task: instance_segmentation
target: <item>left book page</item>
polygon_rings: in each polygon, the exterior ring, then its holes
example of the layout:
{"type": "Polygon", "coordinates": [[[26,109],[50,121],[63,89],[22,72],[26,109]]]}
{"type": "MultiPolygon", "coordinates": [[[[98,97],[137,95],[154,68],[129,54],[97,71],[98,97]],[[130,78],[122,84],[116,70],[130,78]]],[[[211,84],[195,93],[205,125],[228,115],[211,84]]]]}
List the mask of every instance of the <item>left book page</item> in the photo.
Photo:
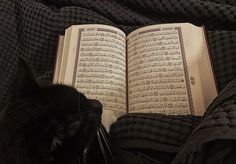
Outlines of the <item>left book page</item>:
{"type": "Polygon", "coordinates": [[[54,79],[53,82],[66,84],[75,87],[80,92],[86,95],[87,98],[100,100],[103,105],[103,113],[109,112],[109,114],[118,117],[126,113],[126,41],[125,33],[117,28],[110,26],[93,24],[95,25],[76,25],[72,26],[66,30],[64,39],[60,39],[58,48],[54,79]],[[61,45],[63,48],[59,49],[61,45]]]}

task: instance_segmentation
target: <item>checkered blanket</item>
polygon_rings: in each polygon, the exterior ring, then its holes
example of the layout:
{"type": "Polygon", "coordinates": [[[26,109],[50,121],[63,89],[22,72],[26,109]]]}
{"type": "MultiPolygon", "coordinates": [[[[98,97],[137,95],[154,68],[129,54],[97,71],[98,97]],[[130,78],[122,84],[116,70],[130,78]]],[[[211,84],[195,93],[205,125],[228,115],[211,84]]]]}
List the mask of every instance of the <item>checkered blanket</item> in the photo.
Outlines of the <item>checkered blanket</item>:
{"type": "MultiPolygon", "coordinates": [[[[66,28],[74,24],[86,24],[95,23],[111,25],[118,27],[127,33],[139,27],[151,24],[179,22],[188,22],[198,25],[205,25],[217,81],[220,90],[224,89],[226,84],[235,78],[236,74],[236,2],[232,0],[120,0],[86,0],[82,1],[76,0],[0,0],[0,79],[1,83],[0,88],[0,111],[6,105],[13,89],[14,84],[14,80],[18,66],[19,57],[23,58],[29,66],[38,82],[42,85],[46,85],[51,83],[52,72],[55,59],[58,35],[63,34],[66,28]]],[[[132,142],[126,139],[132,134],[132,138],[136,138],[137,136],[144,135],[142,139],[143,143],[147,142],[149,154],[141,151],[127,152],[150,161],[170,163],[173,158],[173,163],[177,163],[181,164],[188,163],[214,163],[218,162],[225,163],[224,158],[227,157],[228,163],[232,160],[236,150],[234,142],[236,138],[235,131],[235,116],[236,108],[233,99],[235,89],[228,89],[226,95],[222,94],[220,100],[223,100],[216,105],[211,106],[205,116],[201,118],[190,116],[176,116],[150,115],[128,115],[123,117],[113,126],[112,135],[117,143],[120,139],[124,139],[133,151],[132,142]],[[171,160],[160,160],[166,156],[171,160]],[[154,153],[156,158],[149,157],[154,153]],[[157,146],[152,149],[149,148],[153,145],[157,146]],[[211,128],[205,131],[206,127],[211,128]],[[147,124],[142,124],[143,120],[147,124]],[[151,134],[148,138],[146,134],[151,134]],[[214,154],[220,154],[215,157],[214,154]]],[[[137,145],[134,141],[133,146],[137,145]]]]}
{"type": "Polygon", "coordinates": [[[158,114],[142,114],[138,113],[134,114],[128,114],[119,118],[117,122],[112,125],[110,134],[114,147],[119,150],[116,152],[117,156],[128,160],[124,160],[124,163],[136,163],[139,161],[144,164],[214,164],[231,164],[236,163],[236,120],[236,80],[234,80],[224,89],[208,108],[204,116],[203,117],[189,116],[169,116],[158,114]]]}

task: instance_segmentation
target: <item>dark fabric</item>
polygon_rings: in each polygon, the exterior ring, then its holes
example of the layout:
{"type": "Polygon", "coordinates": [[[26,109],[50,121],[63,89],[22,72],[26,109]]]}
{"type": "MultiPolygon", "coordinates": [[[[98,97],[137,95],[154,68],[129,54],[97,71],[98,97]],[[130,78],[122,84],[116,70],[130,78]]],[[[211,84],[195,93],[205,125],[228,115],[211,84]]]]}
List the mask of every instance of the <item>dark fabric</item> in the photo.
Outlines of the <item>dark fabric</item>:
{"type": "MultiPolygon", "coordinates": [[[[117,122],[112,125],[110,135],[113,145],[116,149],[126,151],[126,153],[119,152],[121,153],[117,157],[130,153],[137,156],[136,160],[146,157],[145,159],[151,158],[155,162],[165,164],[171,163],[174,164],[225,164],[236,163],[236,155],[235,157],[236,149],[236,80],[234,80],[224,89],[208,108],[203,118],[194,116],[169,116],[158,114],[142,114],[140,113],[128,114],[119,118],[117,122]]],[[[150,164],[154,162],[149,161],[150,164]]]]}
{"type": "Polygon", "coordinates": [[[0,0],[0,20],[1,24],[0,29],[0,79],[1,83],[0,88],[0,110],[6,104],[11,92],[18,63],[18,58],[21,57],[29,64],[35,76],[42,85],[47,84],[51,82],[52,72],[54,63],[57,44],[57,38],[59,34],[63,34],[65,29],[73,24],[79,24],[98,23],[112,25],[119,27],[127,33],[138,27],[150,24],[176,22],[190,22],[199,25],[205,25],[208,35],[210,50],[212,54],[213,63],[215,70],[217,82],[220,90],[224,88],[227,83],[235,77],[236,73],[236,33],[235,29],[236,21],[236,1],[224,0],[219,1],[215,0],[202,1],[196,0],[139,0],[86,0],[82,1],[74,0],[8,0],[0,0]]]}
{"type": "MultiPolygon", "coordinates": [[[[1,111],[7,103],[12,92],[14,84],[14,80],[18,66],[19,56],[27,62],[38,82],[42,85],[46,85],[51,83],[52,74],[54,66],[58,35],[63,34],[66,28],[73,24],[81,24],[96,23],[112,25],[118,27],[127,33],[139,27],[151,24],[178,22],[188,22],[198,25],[205,25],[209,42],[217,83],[220,91],[224,88],[228,82],[235,78],[236,74],[236,2],[232,0],[120,0],[38,0],[0,0],[0,108],[1,111]]],[[[128,115],[120,119],[117,125],[118,129],[114,128],[113,131],[115,136],[126,139],[130,137],[135,139],[136,143],[143,142],[143,146],[148,145],[152,145],[152,150],[146,150],[152,155],[147,155],[143,149],[139,151],[131,151],[122,154],[127,157],[130,152],[137,157],[147,158],[150,162],[154,159],[163,163],[169,163],[173,158],[175,163],[183,164],[186,163],[216,163],[215,160],[232,163],[235,151],[235,104],[232,97],[236,92],[230,88],[223,96],[215,101],[216,105],[209,108],[207,114],[202,118],[197,118],[190,116],[168,116],[158,115],[152,116],[144,115],[128,115]],[[140,129],[135,129],[136,124],[140,125],[140,129]],[[209,157],[205,162],[205,156],[209,157]],[[170,156],[171,160],[166,159],[170,156]],[[154,127],[149,125],[153,123],[154,127]],[[227,157],[225,161],[223,157],[227,157]],[[147,141],[145,140],[148,135],[147,141]]],[[[135,144],[130,142],[126,145],[132,149],[135,144]]],[[[139,146],[134,149],[139,150],[139,146]]]]}

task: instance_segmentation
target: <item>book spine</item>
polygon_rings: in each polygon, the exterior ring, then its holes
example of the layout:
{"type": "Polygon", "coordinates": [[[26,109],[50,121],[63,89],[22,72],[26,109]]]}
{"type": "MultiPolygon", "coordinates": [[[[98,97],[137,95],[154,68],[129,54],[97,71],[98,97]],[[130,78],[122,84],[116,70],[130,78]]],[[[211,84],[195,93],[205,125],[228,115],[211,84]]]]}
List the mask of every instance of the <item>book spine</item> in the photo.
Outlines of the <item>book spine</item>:
{"type": "Polygon", "coordinates": [[[129,106],[128,93],[129,95],[128,90],[128,51],[127,44],[128,46],[127,42],[128,42],[126,38],[126,113],[129,113],[129,106]]]}

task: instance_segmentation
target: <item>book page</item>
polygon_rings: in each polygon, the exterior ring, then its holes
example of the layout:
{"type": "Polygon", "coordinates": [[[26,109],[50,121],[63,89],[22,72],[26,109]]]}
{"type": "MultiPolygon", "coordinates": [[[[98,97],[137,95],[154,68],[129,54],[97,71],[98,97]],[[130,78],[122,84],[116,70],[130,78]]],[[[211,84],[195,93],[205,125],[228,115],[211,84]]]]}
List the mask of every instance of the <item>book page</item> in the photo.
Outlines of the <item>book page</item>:
{"type": "Polygon", "coordinates": [[[181,24],[168,24],[148,26],[137,30],[127,36],[128,50],[128,100],[129,112],[151,112],[167,114],[181,114],[179,115],[189,114],[202,115],[209,104],[216,96],[217,94],[215,83],[207,49],[206,42],[204,37],[203,28],[194,26],[187,23],[181,24]]]}
{"type": "Polygon", "coordinates": [[[85,94],[87,98],[99,100],[103,105],[103,113],[110,110],[110,117],[118,117],[126,113],[126,44],[126,38],[124,33],[120,30],[116,28],[110,26],[102,25],[79,25],[75,26],[72,26],[71,43],[71,48],[68,54],[68,61],[66,70],[65,83],[73,86],[80,92],[85,94]]]}
{"type": "Polygon", "coordinates": [[[56,58],[56,62],[54,68],[53,83],[55,84],[60,83],[59,81],[59,77],[61,68],[62,60],[62,56],[64,41],[64,36],[59,36],[58,40],[58,44],[56,58]]]}
{"type": "MultiPolygon", "coordinates": [[[[61,62],[59,63],[61,63],[59,67],[60,67],[59,70],[58,78],[57,79],[57,83],[61,83],[60,84],[64,82],[65,75],[65,71],[63,70],[66,70],[68,58],[68,52],[70,47],[71,35],[71,29],[67,29],[69,30],[66,30],[65,35],[63,40],[63,44],[61,58],[61,62]]],[[[59,60],[58,58],[60,57],[58,57],[57,60],[59,60]]],[[[57,64],[56,67],[58,67],[57,64]]]]}

